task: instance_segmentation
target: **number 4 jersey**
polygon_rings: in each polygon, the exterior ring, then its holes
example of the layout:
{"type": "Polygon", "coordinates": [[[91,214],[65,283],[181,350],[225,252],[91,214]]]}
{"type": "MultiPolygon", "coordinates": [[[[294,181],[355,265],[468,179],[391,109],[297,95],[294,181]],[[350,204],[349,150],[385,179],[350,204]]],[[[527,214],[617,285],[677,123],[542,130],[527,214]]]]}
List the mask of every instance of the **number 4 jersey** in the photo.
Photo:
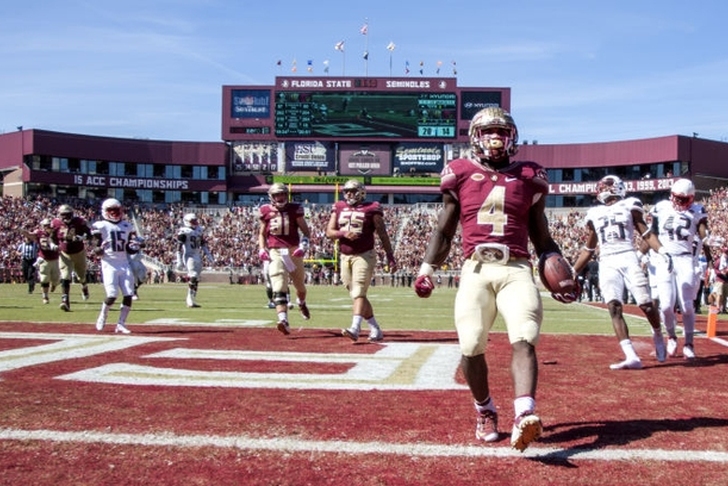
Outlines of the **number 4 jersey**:
{"type": "Polygon", "coordinates": [[[528,231],[530,208],[541,198],[548,194],[549,188],[546,172],[541,166],[533,162],[516,162],[499,171],[494,170],[470,159],[456,159],[449,163],[441,173],[440,191],[444,193],[449,193],[459,201],[463,256],[469,258],[477,245],[484,243],[499,243],[509,246],[511,257],[520,258],[528,258],[528,231]]]}

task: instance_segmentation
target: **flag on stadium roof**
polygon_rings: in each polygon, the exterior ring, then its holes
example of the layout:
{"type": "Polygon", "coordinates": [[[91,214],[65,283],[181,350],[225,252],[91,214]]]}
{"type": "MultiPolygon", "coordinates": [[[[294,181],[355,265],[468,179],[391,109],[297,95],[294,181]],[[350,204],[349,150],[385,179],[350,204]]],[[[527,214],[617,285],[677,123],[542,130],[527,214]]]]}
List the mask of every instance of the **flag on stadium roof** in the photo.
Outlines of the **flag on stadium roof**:
{"type": "Polygon", "coordinates": [[[343,53],[344,49],[344,41],[339,41],[334,45],[335,50],[342,51],[343,53]]]}
{"type": "Polygon", "coordinates": [[[390,51],[394,51],[396,46],[395,45],[394,43],[390,41],[391,42],[387,45],[386,49],[390,51]]]}
{"type": "Polygon", "coordinates": [[[368,33],[368,23],[365,23],[360,29],[360,33],[363,35],[367,35],[368,33]]]}

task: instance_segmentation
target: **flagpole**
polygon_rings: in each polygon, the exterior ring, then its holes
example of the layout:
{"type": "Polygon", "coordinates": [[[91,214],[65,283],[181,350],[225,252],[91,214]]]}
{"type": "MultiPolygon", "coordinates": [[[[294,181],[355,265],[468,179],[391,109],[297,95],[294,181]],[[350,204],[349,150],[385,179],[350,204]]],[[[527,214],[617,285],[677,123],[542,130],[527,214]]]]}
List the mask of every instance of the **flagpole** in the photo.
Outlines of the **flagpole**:
{"type": "Polygon", "coordinates": [[[368,76],[368,59],[369,55],[368,44],[369,37],[368,32],[368,18],[365,18],[365,21],[363,29],[364,29],[362,33],[364,34],[366,39],[365,42],[365,77],[368,76]]]}

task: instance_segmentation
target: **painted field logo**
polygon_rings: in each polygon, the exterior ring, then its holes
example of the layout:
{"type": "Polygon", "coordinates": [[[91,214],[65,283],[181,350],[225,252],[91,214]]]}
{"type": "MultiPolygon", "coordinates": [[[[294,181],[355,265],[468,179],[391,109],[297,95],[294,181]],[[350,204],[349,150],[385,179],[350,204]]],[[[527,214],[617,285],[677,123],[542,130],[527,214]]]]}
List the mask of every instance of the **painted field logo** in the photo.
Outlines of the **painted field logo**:
{"type": "Polygon", "coordinates": [[[123,363],[115,363],[81,371],[58,377],[59,379],[113,384],[138,385],[249,388],[319,389],[338,390],[433,390],[464,389],[464,385],[456,383],[455,377],[460,357],[459,348],[455,345],[403,343],[390,343],[374,354],[276,352],[177,348],[144,356],[148,358],[180,359],[180,368],[163,368],[123,363]],[[214,360],[244,360],[290,362],[308,363],[331,363],[352,365],[346,372],[329,374],[285,373],[258,373],[192,370],[183,368],[184,361],[197,359],[214,360]]]}

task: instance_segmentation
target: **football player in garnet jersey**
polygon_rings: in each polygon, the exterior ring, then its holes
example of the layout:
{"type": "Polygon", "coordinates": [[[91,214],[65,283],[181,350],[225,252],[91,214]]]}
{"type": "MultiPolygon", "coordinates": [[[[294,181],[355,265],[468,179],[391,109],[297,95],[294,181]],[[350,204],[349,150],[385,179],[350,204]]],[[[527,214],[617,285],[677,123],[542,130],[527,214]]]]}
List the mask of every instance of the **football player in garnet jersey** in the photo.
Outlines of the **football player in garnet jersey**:
{"type": "Polygon", "coordinates": [[[299,310],[304,320],[310,319],[311,315],[306,303],[306,291],[303,258],[309,247],[310,231],[304,216],[304,209],[300,204],[289,202],[289,190],[283,183],[273,183],[268,191],[270,203],[260,206],[258,218],[260,222],[258,239],[259,247],[259,257],[261,261],[270,261],[269,274],[273,291],[273,299],[278,317],[277,330],[286,335],[291,334],[288,319],[288,295],[290,279],[296,291],[299,310]]]}
{"type": "Polygon", "coordinates": [[[54,218],[51,223],[59,242],[60,256],[61,288],[62,292],[60,308],[65,311],[70,311],[70,289],[74,272],[82,286],[82,297],[84,301],[89,299],[89,291],[86,283],[87,261],[84,239],[91,237],[91,230],[86,220],[79,216],[74,215],[74,210],[70,205],[64,204],[58,208],[58,217],[54,218]]]}
{"type": "MultiPolygon", "coordinates": [[[[418,297],[428,297],[433,289],[432,275],[435,269],[444,262],[450,250],[457,227],[461,226],[464,261],[462,267],[460,284],[456,295],[454,317],[462,355],[461,368],[474,400],[477,414],[476,439],[491,443],[499,439],[496,408],[490,393],[485,355],[489,332],[499,311],[505,321],[512,350],[511,370],[515,395],[514,405],[515,417],[511,435],[511,446],[521,452],[542,434],[542,422],[536,414],[537,362],[535,347],[538,341],[543,314],[540,293],[534,279],[527,246],[530,239],[539,257],[553,252],[562,253],[550,234],[544,208],[549,187],[545,169],[532,162],[511,162],[509,158],[517,152],[518,130],[511,115],[499,107],[488,107],[475,114],[470,125],[471,158],[453,159],[442,171],[440,184],[443,200],[443,208],[426,250],[415,286],[418,297]]],[[[567,294],[551,294],[565,304],[576,300],[578,290],[567,294]]]]}
{"type": "Polygon", "coordinates": [[[598,182],[596,198],[602,204],[590,208],[585,216],[586,242],[574,265],[574,270],[578,272],[586,266],[599,244],[599,280],[603,298],[608,307],[614,331],[625,357],[623,361],[610,365],[610,369],[640,369],[642,364],[633,347],[626,322],[623,315],[623,298],[625,287],[631,294],[647,318],[652,328],[656,358],[660,363],[666,359],[666,349],[660,322],[659,312],[651,298],[648,280],[640,265],[634,245],[635,230],[639,231],[645,243],[661,255],[662,264],[671,272],[672,264],[671,257],[662,246],[657,236],[649,230],[644,220],[644,208],[640,200],[634,197],[626,197],[626,190],[623,181],[615,175],[607,175],[598,182]]]}
{"type": "Polygon", "coordinates": [[[709,246],[704,244],[709,237],[707,212],[702,204],[694,202],[695,190],[693,183],[688,179],[678,179],[673,183],[669,200],[660,201],[651,209],[652,221],[651,229],[658,237],[663,245],[672,256],[674,271],[668,273],[663,265],[656,266],[655,277],[660,309],[668,336],[667,354],[675,357],[677,346],[675,304],[678,303],[682,316],[684,335],[683,358],[688,359],[695,359],[693,341],[695,322],[695,310],[693,301],[698,297],[699,282],[696,276],[697,259],[701,248],[705,254],[708,265],[712,266],[712,255],[709,246]],[[697,250],[694,255],[694,246],[697,250]]]}
{"type": "Polygon", "coordinates": [[[364,185],[360,181],[353,179],[346,182],[342,191],[345,200],[334,203],[326,231],[327,237],[338,241],[341,258],[341,278],[353,301],[353,315],[351,327],[342,330],[342,334],[354,341],[358,340],[361,324],[364,319],[370,327],[369,342],[377,342],[383,340],[383,334],[374,314],[372,306],[367,297],[367,292],[378,260],[375,248],[375,233],[379,238],[387,259],[388,271],[393,274],[396,270],[396,264],[391,243],[386,229],[382,209],[378,202],[365,202],[366,193],[364,185]]]}

